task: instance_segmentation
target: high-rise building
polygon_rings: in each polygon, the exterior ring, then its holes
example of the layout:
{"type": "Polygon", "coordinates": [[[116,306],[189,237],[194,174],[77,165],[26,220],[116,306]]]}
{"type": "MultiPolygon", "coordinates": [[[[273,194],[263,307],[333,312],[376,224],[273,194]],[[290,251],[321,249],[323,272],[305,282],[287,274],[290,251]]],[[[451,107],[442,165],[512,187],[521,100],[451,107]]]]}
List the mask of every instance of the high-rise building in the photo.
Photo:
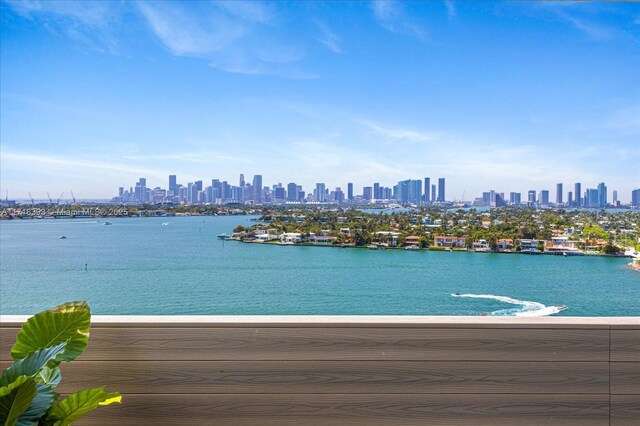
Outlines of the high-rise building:
{"type": "Polygon", "coordinates": [[[528,193],[528,197],[527,201],[530,208],[531,207],[536,204],[536,191],[534,190],[529,190],[528,193]]]}
{"type": "Polygon", "coordinates": [[[280,202],[280,203],[285,201],[285,188],[281,186],[277,186],[279,187],[274,188],[273,194],[275,203],[276,202],[280,202]]]}
{"type": "Polygon", "coordinates": [[[352,201],[353,199],[353,183],[349,182],[351,183],[348,183],[348,187],[347,196],[348,201],[352,201]]]}
{"type": "Polygon", "coordinates": [[[511,192],[510,195],[510,204],[512,205],[516,205],[516,206],[521,204],[521,193],[517,192],[511,192]]]}
{"type": "Polygon", "coordinates": [[[491,193],[492,191],[488,192],[483,192],[482,197],[483,206],[489,206],[491,203],[491,193]]]}
{"type": "Polygon", "coordinates": [[[549,191],[547,190],[542,190],[540,194],[540,204],[543,206],[548,206],[549,204],[549,191]]]}
{"type": "Polygon", "coordinates": [[[437,185],[433,184],[431,186],[431,201],[434,202],[436,201],[436,186],[437,185]]]}
{"type": "Polygon", "coordinates": [[[408,202],[413,204],[420,205],[422,198],[422,180],[411,180],[409,185],[408,198],[408,202]]]}
{"type": "Polygon", "coordinates": [[[634,189],[631,194],[631,205],[635,207],[640,207],[640,188],[636,189],[634,189]]]}
{"type": "Polygon", "coordinates": [[[289,183],[287,186],[287,201],[298,201],[298,194],[297,187],[296,183],[289,183]]]}
{"type": "Polygon", "coordinates": [[[334,201],[338,203],[343,203],[344,201],[344,193],[341,189],[340,187],[336,187],[335,191],[334,192],[334,201]]]}
{"type": "Polygon", "coordinates": [[[325,202],[327,201],[326,192],[326,187],[324,183],[316,183],[316,188],[314,192],[314,197],[315,201],[321,202],[325,202]]]}
{"type": "Polygon", "coordinates": [[[563,204],[563,184],[561,183],[557,183],[556,188],[556,204],[560,205],[563,204]]]}
{"type": "Polygon", "coordinates": [[[583,204],[581,187],[581,183],[575,183],[574,196],[574,201],[575,207],[581,207],[583,204]]]}
{"type": "Polygon", "coordinates": [[[203,181],[201,180],[197,181],[195,183],[197,190],[198,191],[202,191],[203,189],[203,181]]]}
{"type": "Polygon", "coordinates": [[[363,187],[363,199],[367,200],[371,200],[373,198],[372,191],[372,187],[368,186],[370,187],[363,187]]]}
{"type": "Polygon", "coordinates": [[[424,199],[425,203],[429,203],[432,201],[430,197],[430,187],[431,189],[430,179],[429,177],[425,177],[424,180],[424,199]]]}
{"type": "Polygon", "coordinates": [[[175,175],[169,175],[169,186],[168,188],[171,193],[175,196],[177,196],[177,176],[175,175]]]}
{"type": "Polygon", "coordinates": [[[397,185],[396,197],[396,201],[400,204],[407,204],[409,201],[409,189],[411,180],[405,180],[403,181],[399,181],[397,185]]]}
{"type": "Polygon", "coordinates": [[[598,207],[602,207],[600,208],[606,207],[607,203],[607,188],[604,182],[601,182],[598,186],[597,188],[598,192],[598,207]]]}
{"type": "Polygon", "coordinates": [[[571,207],[572,205],[573,207],[573,192],[569,191],[568,193],[567,200],[567,206],[571,207]]]}
{"type": "Polygon", "coordinates": [[[253,198],[254,202],[259,204],[263,202],[263,196],[262,179],[262,175],[254,175],[253,180],[252,186],[254,191],[253,198]]]}
{"type": "Polygon", "coordinates": [[[437,201],[441,202],[445,202],[446,198],[445,197],[445,178],[439,178],[438,181],[438,196],[437,201]]]}
{"type": "Polygon", "coordinates": [[[598,189],[590,188],[585,191],[585,197],[584,206],[588,208],[595,208],[599,207],[599,193],[598,189]]]}
{"type": "Polygon", "coordinates": [[[617,190],[613,190],[612,195],[612,203],[614,207],[618,206],[618,192],[617,190]]]}
{"type": "Polygon", "coordinates": [[[378,183],[374,183],[373,186],[373,198],[375,199],[379,199],[381,198],[380,189],[380,184],[378,183]]]}
{"type": "Polygon", "coordinates": [[[239,185],[240,187],[244,187],[245,185],[245,179],[244,174],[240,174],[239,181],[239,185]]]}

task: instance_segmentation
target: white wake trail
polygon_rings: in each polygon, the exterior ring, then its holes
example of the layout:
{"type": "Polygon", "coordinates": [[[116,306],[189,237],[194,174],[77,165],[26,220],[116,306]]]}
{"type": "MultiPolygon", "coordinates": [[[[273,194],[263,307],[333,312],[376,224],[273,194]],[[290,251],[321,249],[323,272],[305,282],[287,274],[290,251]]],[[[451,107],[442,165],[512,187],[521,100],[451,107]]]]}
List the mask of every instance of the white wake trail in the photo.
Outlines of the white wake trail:
{"type": "Polygon", "coordinates": [[[556,314],[568,308],[562,305],[554,306],[547,306],[538,302],[520,300],[504,296],[485,294],[464,294],[454,293],[450,296],[456,297],[484,299],[490,299],[514,305],[520,306],[520,308],[516,308],[504,309],[491,312],[489,315],[498,316],[538,317],[556,314]]]}

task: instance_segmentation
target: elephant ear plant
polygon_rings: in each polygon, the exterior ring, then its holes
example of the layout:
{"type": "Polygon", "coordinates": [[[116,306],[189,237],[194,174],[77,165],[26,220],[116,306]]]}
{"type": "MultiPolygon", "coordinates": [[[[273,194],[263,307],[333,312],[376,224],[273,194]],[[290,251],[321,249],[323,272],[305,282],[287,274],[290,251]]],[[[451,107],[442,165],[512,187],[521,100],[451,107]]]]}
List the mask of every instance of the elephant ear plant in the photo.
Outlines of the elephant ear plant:
{"type": "Polygon", "coordinates": [[[11,352],[14,364],[5,370],[0,378],[0,423],[6,426],[47,425],[68,425],[99,406],[121,401],[121,394],[114,392],[105,392],[103,387],[82,390],[72,394],[63,399],[53,390],[61,381],[60,363],[72,361],[81,355],[87,347],[91,322],[91,316],[88,304],[83,302],[70,302],[40,313],[30,318],[22,326],[11,352]]]}

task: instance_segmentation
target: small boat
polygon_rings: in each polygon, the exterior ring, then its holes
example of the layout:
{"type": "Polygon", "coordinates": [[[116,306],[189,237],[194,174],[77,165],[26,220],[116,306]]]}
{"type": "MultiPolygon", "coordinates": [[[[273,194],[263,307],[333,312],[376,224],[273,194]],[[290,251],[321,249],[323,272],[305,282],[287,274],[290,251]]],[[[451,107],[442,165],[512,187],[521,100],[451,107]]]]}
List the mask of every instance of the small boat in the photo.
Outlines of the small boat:
{"type": "Polygon", "coordinates": [[[104,225],[112,225],[112,222],[108,221],[105,221],[104,225]]]}
{"type": "Polygon", "coordinates": [[[223,233],[219,235],[218,234],[217,238],[223,240],[229,239],[227,238],[230,236],[225,233],[223,233]]]}
{"type": "Polygon", "coordinates": [[[565,305],[559,305],[555,307],[560,311],[563,311],[569,308],[565,305]]]}
{"type": "Polygon", "coordinates": [[[67,237],[63,235],[58,238],[60,239],[66,239],[67,237]]]}
{"type": "Polygon", "coordinates": [[[164,222],[160,225],[163,226],[167,226],[170,224],[168,222],[164,222]]]}
{"type": "Polygon", "coordinates": [[[371,244],[373,245],[368,245],[367,248],[371,250],[378,250],[380,247],[377,245],[375,245],[371,244]]]}
{"type": "Polygon", "coordinates": [[[405,247],[405,250],[420,250],[420,248],[416,245],[412,245],[405,247]]]}

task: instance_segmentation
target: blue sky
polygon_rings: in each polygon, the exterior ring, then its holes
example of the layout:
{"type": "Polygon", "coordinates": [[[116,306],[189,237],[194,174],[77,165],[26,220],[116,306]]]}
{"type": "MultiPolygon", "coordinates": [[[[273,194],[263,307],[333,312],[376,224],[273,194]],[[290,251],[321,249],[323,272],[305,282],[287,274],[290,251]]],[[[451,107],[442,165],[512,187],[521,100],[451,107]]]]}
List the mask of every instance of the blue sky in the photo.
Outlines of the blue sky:
{"type": "Polygon", "coordinates": [[[73,189],[78,198],[106,198],[144,176],[150,186],[167,186],[167,174],[177,174],[179,183],[217,178],[236,183],[240,174],[262,174],[265,184],[296,182],[308,188],[322,180],[331,188],[354,182],[357,190],[378,180],[387,187],[404,178],[446,177],[448,199],[471,199],[490,189],[506,192],[549,189],[554,197],[556,182],[564,182],[566,192],[579,180],[585,189],[605,180],[610,192],[617,188],[621,201],[629,201],[631,189],[640,186],[640,4],[441,2],[336,2],[104,2],[7,1],[1,3],[0,120],[2,197],[8,188],[10,198],[55,196],[73,189]]]}

